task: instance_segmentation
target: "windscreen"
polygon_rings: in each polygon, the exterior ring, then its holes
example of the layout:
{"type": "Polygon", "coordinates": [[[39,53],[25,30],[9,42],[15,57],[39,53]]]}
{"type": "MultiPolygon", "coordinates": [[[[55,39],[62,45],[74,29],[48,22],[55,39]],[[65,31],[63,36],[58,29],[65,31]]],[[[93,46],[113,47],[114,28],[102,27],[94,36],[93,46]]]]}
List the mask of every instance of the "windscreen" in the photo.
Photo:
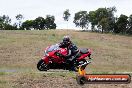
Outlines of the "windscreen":
{"type": "Polygon", "coordinates": [[[52,52],[50,51],[58,50],[59,49],[59,45],[57,43],[56,45],[52,45],[48,48],[47,52],[52,52]]]}

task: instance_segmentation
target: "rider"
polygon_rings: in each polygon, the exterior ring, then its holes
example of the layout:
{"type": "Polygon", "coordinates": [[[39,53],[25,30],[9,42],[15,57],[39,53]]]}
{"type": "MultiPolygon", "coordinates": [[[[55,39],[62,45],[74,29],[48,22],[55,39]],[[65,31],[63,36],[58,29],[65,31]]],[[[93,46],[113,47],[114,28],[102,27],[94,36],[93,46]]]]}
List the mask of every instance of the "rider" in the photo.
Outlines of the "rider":
{"type": "Polygon", "coordinates": [[[69,36],[65,36],[64,35],[63,40],[59,45],[60,48],[67,48],[68,54],[69,55],[65,56],[66,59],[71,61],[75,59],[79,51],[76,45],[71,42],[73,41],[71,41],[69,36]]]}

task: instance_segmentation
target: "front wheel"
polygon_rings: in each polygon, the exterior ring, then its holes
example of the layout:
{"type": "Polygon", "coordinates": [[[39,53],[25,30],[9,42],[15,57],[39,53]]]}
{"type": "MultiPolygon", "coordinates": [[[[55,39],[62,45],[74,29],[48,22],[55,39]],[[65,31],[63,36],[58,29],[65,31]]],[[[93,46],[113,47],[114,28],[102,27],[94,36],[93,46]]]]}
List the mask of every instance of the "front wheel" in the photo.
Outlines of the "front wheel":
{"type": "Polygon", "coordinates": [[[47,71],[48,69],[47,64],[45,64],[45,63],[42,59],[40,60],[39,61],[37,65],[37,69],[40,71],[47,71]]]}

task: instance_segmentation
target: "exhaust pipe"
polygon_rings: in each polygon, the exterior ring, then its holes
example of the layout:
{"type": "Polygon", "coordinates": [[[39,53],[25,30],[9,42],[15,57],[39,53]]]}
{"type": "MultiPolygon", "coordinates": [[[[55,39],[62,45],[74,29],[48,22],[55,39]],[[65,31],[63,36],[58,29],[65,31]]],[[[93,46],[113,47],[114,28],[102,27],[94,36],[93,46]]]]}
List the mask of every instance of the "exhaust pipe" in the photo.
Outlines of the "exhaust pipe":
{"type": "Polygon", "coordinates": [[[82,69],[86,69],[84,68],[90,63],[92,62],[90,61],[86,61],[86,62],[78,66],[79,67],[82,69]]]}

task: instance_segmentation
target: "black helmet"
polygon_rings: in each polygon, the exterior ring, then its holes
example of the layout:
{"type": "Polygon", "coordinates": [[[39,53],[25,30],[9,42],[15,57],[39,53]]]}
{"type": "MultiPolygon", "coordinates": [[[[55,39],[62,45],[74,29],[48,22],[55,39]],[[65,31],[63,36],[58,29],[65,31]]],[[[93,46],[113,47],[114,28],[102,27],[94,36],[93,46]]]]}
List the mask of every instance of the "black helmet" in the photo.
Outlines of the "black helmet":
{"type": "Polygon", "coordinates": [[[64,36],[63,39],[63,43],[66,45],[70,45],[71,41],[70,42],[70,37],[68,36],[64,36]]]}

